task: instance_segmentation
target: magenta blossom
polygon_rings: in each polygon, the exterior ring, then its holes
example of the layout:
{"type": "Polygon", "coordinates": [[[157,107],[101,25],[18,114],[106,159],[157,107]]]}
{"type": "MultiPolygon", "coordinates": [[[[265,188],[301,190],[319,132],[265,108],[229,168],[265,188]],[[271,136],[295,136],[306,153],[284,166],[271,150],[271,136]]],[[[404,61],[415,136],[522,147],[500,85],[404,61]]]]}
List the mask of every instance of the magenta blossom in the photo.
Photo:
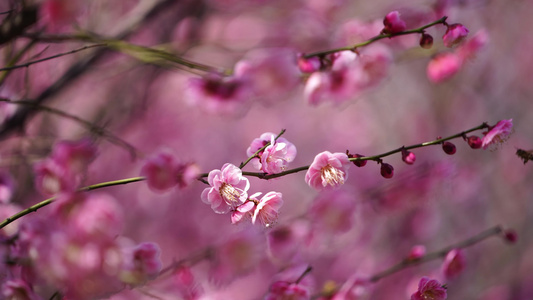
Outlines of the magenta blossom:
{"type": "Polygon", "coordinates": [[[259,159],[255,158],[251,161],[252,165],[258,170],[262,171],[268,174],[275,174],[285,171],[289,163],[293,161],[297,153],[296,147],[284,138],[280,137],[275,141],[276,134],[267,132],[261,135],[260,137],[253,140],[250,146],[247,150],[247,155],[251,156],[269,142],[271,144],[263,150],[259,155],[259,159]]]}
{"type": "Polygon", "coordinates": [[[432,58],[427,67],[427,75],[430,80],[435,83],[439,83],[449,79],[455,75],[459,71],[461,67],[463,62],[461,58],[457,54],[449,52],[439,54],[433,58],[432,58]]]}
{"type": "Polygon", "coordinates": [[[305,179],[306,183],[317,190],[321,190],[329,186],[334,187],[344,184],[344,183],[348,176],[348,170],[351,164],[346,153],[331,153],[328,151],[324,151],[316,156],[314,160],[306,174],[305,179]]]}
{"type": "Polygon", "coordinates": [[[383,30],[383,33],[388,34],[393,34],[401,32],[405,30],[406,28],[406,24],[402,19],[401,21],[400,15],[398,11],[393,11],[389,13],[388,13],[385,18],[384,17],[383,23],[385,27],[383,30]]]}
{"type": "Polygon", "coordinates": [[[162,268],[162,265],[160,257],[160,249],[157,244],[149,242],[144,242],[131,249],[126,249],[125,262],[124,270],[120,274],[120,279],[124,282],[133,286],[143,284],[148,280],[153,279],[158,275],[162,268]]]}
{"type": "Polygon", "coordinates": [[[453,25],[449,25],[446,32],[443,36],[443,42],[445,46],[450,48],[462,42],[467,36],[469,32],[469,30],[461,24],[451,24],[453,25]]]}
{"type": "Polygon", "coordinates": [[[148,159],[145,163],[141,170],[141,175],[146,177],[147,183],[150,189],[157,192],[163,192],[177,185],[181,188],[185,188],[186,187],[196,180],[200,172],[198,166],[193,163],[181,163],[171,154],[167,152],[160,152],[148,159]]]}
{"type": "Polygon", "coordinates": [[[445,288],[436,280],[431,280],[427,277],[422,277],[419,283],[418,290],[411,296],[411,300],[443,300],[447,298],[447,293],[445,288]]]}
{"type": "Polygon", "coordinates": [[[305,300],[310,299],[310,295],[308,290],[304,287],[296,283],[290,283],[283,281],[278,281],[273,283],[268,294],[265,296],[264,300],[305,300]]]}
{"type": "Polygon", "coordinates": [[[208,176],[208,182],[211,187],[204,189],[201,195],[202,201],[207,204],[210,204],[212,209],[217,213],[223,214],[227,213],[231,210],[236,208],[247,200],[248,196],[247,192],[250,186],[248,179],[242,176],[242,171],[234,165],[227,163],[223,165],[221,170],[216,169],[211,171],[208,176]]]}
{"type": "MultiPolygon", "coordinates": [[[[234,224],[251,218],[253,211],[252,211],[255,207],[255,205],[253,201],[248,201],[243,204],[237,207],[236,208],[232,213],[231,218],[231,223],[234,224]]],[[[255,194],[251,196],[252,199],[255,195],[255,194]]]]}
{"type": "Polygon", "coordinates": [[[452,249],[446,256],[444,262],[442,266],[444,275],[447,279],[451,279],[456,277],[464,271],[466,263],[465,257],[461,249],[452,249]]]}
{"type": "Polygon", "coordinates": [[[252,219],[252,223],[255,224],[257,220],[263,225],[267,227],[271,226],[277,219],[280,209],[283,204],[282,195],[281,193],[272,191],[265,194],[259,201],[255,209],[252,219]]]}
{"type": "Polygon", "coordinates": [[[499,121],[495,126],[490,127],[488,132],[484,132],[484,136],[482,139],[482,148],[487,149],[491,145],[500,144],[506,141],[509,137],[513,130],[512,129],[513,124],[512,123],[512,119],[507,120],[503,120],[499,121]]]}

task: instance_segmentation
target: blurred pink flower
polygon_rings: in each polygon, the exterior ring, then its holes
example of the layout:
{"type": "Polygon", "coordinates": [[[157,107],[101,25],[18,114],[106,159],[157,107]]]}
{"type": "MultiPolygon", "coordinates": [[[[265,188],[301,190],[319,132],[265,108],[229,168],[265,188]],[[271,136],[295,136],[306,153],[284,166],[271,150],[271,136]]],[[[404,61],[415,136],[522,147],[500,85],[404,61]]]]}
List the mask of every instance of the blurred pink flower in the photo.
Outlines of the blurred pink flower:
{"type": "Polygon", "coordinates": [[[417,260],[423,257],[426,253],[426,247],[422,245],[416,245],[412,247],[407,257],[408,260],[417,260]]]}
{"type": "Polygon", "coordinates": [[[2,294],[5,298],[2,299],[11,300],[38,300],[43,298],[34,293],[29,283],[21,279],[10,279],[12,280],[7,280],[3,283],[1,288],[2,294]]]}
{"type": "Polygon", "coordinates": [[[321,192],[314,200],[309,212],[310,217],[314,228],[329,236],[348,231],[352,228],[353,219],[355,207],[355,199],[354,195],[338,190],[327,190],[321,192]]]}
{"type": "Polygon", "coordinates": [[[443,263],[442,267],[443,273],[446,279],[451,279],[456,277],[463,272],[466,264],[466,260],[462,250],[460,249],[453,249],[447,254],[443,263]]]}
{"type": "Polygon", "coordinates": [[[513,130],[512,118],[508,120],[501,120],[495,125],[489,128],[489,131],[482,133],[485,135],[482,139],[482,148],[487,149],[491,145],[500,144],[504,142],[508,139],[513,130]]]}
{"type": "Polygon", "coordinates": [[[194,300],[198,299],[202,292],[202,288],[200,287],[198,282],[196,281],[191,269],[187,266],[184,265],[175,271],[173,276],[174,282],[178,291],[184,300],[194,300]]]}
{"type": "Polygon", "coordinates": [[[51,157],[59,164],[70,171],[77,174],[85,172],[90,163],[97,157],[97,148],[90,139],[82,139],[78,141],[63,141],[56,144],[53,149],[51,157]]]}
{"type": "Polygon", "coordinates": [[[192,104],[198,106],[208,112],[218,114],[240,115],[247,111],[251,91],[244,79],[234,76],[228,76],[224,77],[216,74],[211,74],[201,78],[190,78],[189,85],[186,91],[187,95],[187,100],[192,104]]]}
{"type": "Polygon", "coordinates": [[[14,190],[14,183],[13,179],[10,174],[2,171],[0,171],[0,203],[3,204],[9,203],[13,194],[14,190]]]}
{"type": "Polygon", "coordinates": [[[34,168],[35,178],[35,185],[38,191],[47,196],[52,196],[60,192],[71,192],[75,191],[79,184],[79,177],[73,174],[61,164],[50,158],[49,158],[35,164],[34,168]]]}
{"type": "Polygon", "coordinates": [[[208,182],[211,187],[204,189],[201,195],[202,201],[207,204],[210,204],[212,209],[217,213],[224,214],[244,203],[247,200],[248,196],[247,192],[250,186],[248,179],[242,176],[242,171],[234,165],[227,163],[223,165],[221,170],[216,169],[211,171],[208,176],[208,182]]]}
{"type": "Polygon", "coordinates": [[[372,283],[369,281],[356,276],[351,276],[341,287],[338,292],[333,295],[331,300],[361,300],[370,299],[371,287],[372,283]]]}
{"type": "Polygon", "coordinates": [[[258,220],[263,226],[270,227],[276,221],[281,207],[283,205],[282,194],[278,192],[271,191],[265,194],[259,201],[257,205],[253,214],[252,221],[253,225],[258,220]]]}
{"type": "Polygon", "coordinates": [[[398,11],[392,11],[386,15],[383,21],[385,28],[383,29],[383,33],[386,34],[393,34],[401,32],[405,30],[406,28],[406,24],[402,19],[401,21],[400,15],[398,11]]]}
{"type": "Polygon", "coordinates": [[[412,152],[409,151],[405,149],[402,149],[402,160],[407,164],[411,165],[415,162],[416,158],[416,155],[412,152]]]}
{"type": "Polygon", "coordinates": [[[446,53],[441,53],[432,58],[427,67],[427,75],[430,80],[435,83],[439,83],[451,78],[453,76],[458,72],[462,65],[462,60],[457,54],[449,52],[444,52],[446,53]]]}
{"type": "Polygon", "coordinates": [[[447,293],[445,288],[436,280],[431,280],[427,277],[422,277],[419,282],[418,289],[411,297],[411,300],[443,300],[447,298],[447,293]]]}
{"type": "Polygon", "coordinates": [[[475,57],[478,52],[486,46],[489,42],[489,38],[488,34],[486,30],[482,29],[475,34],[458,47],[457,50],[458,55],[464,60],[470,59],[475,57]]]}
{"type": "Polygon", "coordinates": [[[276,141],[275,139],[276,135],[269,132],[265,132],[260,137],[253,140],[250,146],[247,150],[247,155],[251,156],[260,149],[270,142],[270,145],[257,155],[261,157],[252,159],[251,163],[253,167],[268,174],[274,174],[279,173],[285,170],[289,162],[293,161],[297,153],[296,147],[284,138],[280,136],[276,141]]]}
{"type": "Polygon", "coordinates": [[[131,249],[125,249],[124,267],[120,274],[120,279],[125,283],[134,286],[143,284],[147,281],[157,277],[162,268],[162,263],[160,257],[160,249],[157,244],[149,242],[144,242],[131,249]]]}
{"type": "Polygon", "coordinates": [[[453,24],[448,26],[446,32],[443,36],[443,42],[445,46],[450,48],[462,42],[467,36],[469,32],[469,30],[461,24],[453,24]]]}
{"type": "Polygon", "coordinates": [[[302,73],[312,73],[317,71],[320,69],[321,63],[319,58],[315,56],[310,58],[305,58],[304,59],[303,54],[298,54],[298,67],[302,73]]]}
{"type": "Polygon", "coordinates": [[[310,299],[310,295],[308,289],[296,283],[291,283],[283,281],[277,281],[272,284],[268,293],[263,300],[306,300],[310,299]]]}
{"type": "Polygon", "coordinates": [[[171,154],[167,152],[161,152],[156,154],[147,160],[141,170],[141,175],[146,177],[148,186],[151,190],[160,192],[165,191],[177,185],[181,188],[185,188],[195,181],[200,173],[200,171],[197,165],[193,163],[181,163],[171,154]]]}
{"type": "Polygon", "coordinates": [[[346,153],[331,153],[328,151],[324,151],[316,156],[313,162],[306,173],[305,180],[308,185],[318,190],[321,190],[327,187],[336,187],[343,184],[348,176],[348,170],[351,164],[346,153]]]}

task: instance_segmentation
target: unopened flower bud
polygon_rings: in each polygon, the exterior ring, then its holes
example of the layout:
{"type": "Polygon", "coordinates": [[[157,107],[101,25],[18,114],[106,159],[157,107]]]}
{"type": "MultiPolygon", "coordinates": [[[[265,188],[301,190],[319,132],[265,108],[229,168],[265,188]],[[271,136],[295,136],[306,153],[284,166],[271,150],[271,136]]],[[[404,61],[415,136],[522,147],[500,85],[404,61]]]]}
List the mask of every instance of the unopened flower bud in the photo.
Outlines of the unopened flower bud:
{"type": "MultiPolygon", "coordinates": [[[[362,167],[366,165],[367,161],[365,160],[359,160],[355,161],[352,161],[352,163],[358,167],[362,167]]],[[[348,154],[349,159],[350,158],[353,158],[364,157],[364,155],[358,154],[348,154]]]]}
{"type": "Polygon", "coordinates": [[[453,25],[449,25],[446,32],[443,36],[443,42],[445,46],[450,48],[460,43],[465,39],[469,32],[469,30],[461,24],[451,24],[453,25]]]}
{"type": "Polygon", "coordinates": [[[466,138],[466,140],[469,146],[473,149],[478,149],[482,147],[482,139],[477,136],[470,136],[466,138]]]}
{"type": "Polygon", "coordinates": [[[429,49],[432,47],[433,43],[433,38],[431,35],[424,33],[423,33],[420,39],[420,41],[419,43],[421,47],[425,49],[429,49]]]}
{"type": "Polygon", "coordinates": [[[456,153],[456,147],[453,143],[445,141],[442,145],[442,147],[445,153],[449,155],[452,155],[456,153]]]}
{"type": "Polygon", "coordinates": [[[417,245],[412,247],[407,257],[408,260],[417,260],[421,258],[426,254],[426,250],[425,246],[421,245],[417,245]]]}
{"type": "Polygon", "coordinates": [[[388,179],[393,177],[394,173],[394,169],[392,166],[392,165],[385,163],[381,163],[381,168],[380,170],[381,174],[383,177],[388,179]]]}
{"type": "Polygon", "coordinates": [[[385,34],[393,34],[401,32],[405,30],[406,29],[406,25],[404,21],[400,19],[400,15],[398,11],[392,11],[386,15],[383,22],[385,27],[382,32],[385,34]]]}
{"type": "Polygon", "coordinates": [[[515,244],[517,241],[518,237],[516,231],[512,229],[508,229],[503,232],[503,234],[505,241],[511,244],[515,244]]]}
{"type": "Polygon", "coordinates": [[[407,149],[402,149],[402,160],[406,163],[410,165],[411,165],[415,162],[416,158],[415,154],[411,152],[406,150],[407,149]]]}

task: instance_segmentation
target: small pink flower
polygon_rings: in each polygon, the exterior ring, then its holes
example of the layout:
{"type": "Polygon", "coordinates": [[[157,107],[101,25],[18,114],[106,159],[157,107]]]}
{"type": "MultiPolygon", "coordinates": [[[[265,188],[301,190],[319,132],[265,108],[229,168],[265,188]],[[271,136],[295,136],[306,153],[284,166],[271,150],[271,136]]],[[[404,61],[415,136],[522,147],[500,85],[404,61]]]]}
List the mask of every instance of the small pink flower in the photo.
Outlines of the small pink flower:
{"type": "Polygon", "coordinates": [[[372,284],[369,280],[364,279],[355,276],[351,276],[341,287],[338,292],[336,292],[330,300],[355,300],[370,299],[371,292],[372,292],[371,288],[372,284]]]}
{"type": "MultiPolygon", "coordinates": [[[[231,223],[234,224],[245,220],[246,219],[250,219],[253,212],[251,211],[253,210],[255,206],[254,202],[250,201],[248,201],[243,204],[239,206],[232,212],[231,219],[231,223]]],[[[252,199],[255,195],[255,194],[251,196],[252,199]]]]}
{"type": "Polygon", "coordinates": [[[418,286],[418,290],[411,296],[411,300],[443,300],[447,298],[447,293],[445,288],[436,280],[431,280],[427,277],[422,277],[420,281],[418,286]]]}
{"type": "Polygon", "coordinates": [[[321,65],[320,60],[318,57],[304,58],[302,54],[298,54],[298,66],[301,72],[306,73],[311,73],[315,72],[319,70],[321,65]]]}
{"type": "Polygon", "coordinates": [[[72,172],[78,174],[86,171],[88,165],[97,157],[97,148],[90,139],[83,139],[78,141],[64,141],[57,143],[54,147],[51,157],[59,164],[67,168],[72,172]]]}
{"type": "Polygon", "coordinates": [[[459,249],[452,249],[446,256],[442,268],[443,268],[443,272],[446,279],[451,279],[456,277],[463,272],[466,264],[466,260],[463,252],[459,249]]]}
{"type": "Polygon", "coordinates": [[[126,256],[125,265],[123,270],[120,275],[122,281],[133,286],[143,284],[148,280],[156,278],[159,274],[162,268],[162,263],[160,257],[160,249],[157,244],[149,242],[145,242],[136,246],[132,249],[128,249],[126,256]]]}
{"type": "Polygon", "coordinates": [[[406,24],[402,19],[401,21],[400,15],[398,11],[393,11],[389,13],[388,13],[385,18],[384,17],[383,23],[385,27],[383,30],[383,33],[388,34],[393,34],[401,32],[405,30],[406,28],[406,24]]]}
{"type": "Polygon", "coordinates": [[[160,192],[165,191],[177,185],[181,188],[184,188],[191,184],[195,181],[200,173],[200,171],[196,164],[192,163],[181,163],[171,154],[167,152],[160,152],[147,160],[141,170],[141,175],[146,177],[149,188],[154,191],[160,192]]]}
{"type": "Polygon", "coordinates": [[[486,30],[480,30],[474,35],[457,48],[457,52],[460,57],[464,60],[470,59],[475,57],[477,53],[478,53],[488,44],[489,40],[489,36],[486,30]]]}
{"type": "Polygon", "coordinates": [[[416,245],[412,247],[407,257],[408,260],[417,260],[423,257],[426,253],[426,247],[422,245],[416,245]]]}
{"type": "Polygon", "coordinates": [[[201,195],[202,201],[207,204],[210,204],[212,209],[217,213],[223,214],[235,209],[246,201],[248,197],[247,192],[250,186],[248,179],[242,176],[242,171],[234,165],[227,163],[223,165],[221,170],[216,169],[211,171],[208,176],[208,182],[211,187],[204,189],[201,195]]]}
{"type": "Polygon", "coordinates": [[[0,204],[6,204],[10,201],[14,191],[14,182],[12,178],[9,173],[8,173],[1,171],[0,174],[0,204]]]}
{"type": "Polygon", "coordinates": [[[314,160],[306,174],[305,179],[306,183],[317,190],[321,190],[327,187],[336,187],[343,184],[348,176],[348,170],[351,164],[346,153],[331,153],[328,151],[324,151],[316,156],[314,160]]]}
{"type": "Polygon", "coordinates": [[[453,76],[458,72],[462,65],[462,60],[458,55],[454,53],[446,52],[447,53],[442,53],[434,57],[429,63],[427,67],[427,75],[430,80],[435,83],[439,83],[451,78],[453,76]]]}
{"type": "Polygon", "coordinates": [[[462,42],[467,36],[469,32],[469,30],[461,24],[451,24],[453,25],[449,25],[446,32],[443,36],[443,42],[445,46],[450,48],[462,42]]]}
{"type": "Polygon", "coordinates": [[[411,165],[415,162],[416,158],[416,157],[414,153],[409,151],[405,149],[402,149],[402,160],[407,164],[411,165]]]}
{"type": "Polygon", "coordinates": [[[277,281],[271,285],[269,293],[265,296],[264,300],[306,300],[310,299],[310,295],[308,289],[296,283],[291,283],[283,281],[277,281]]]}
{"type": "Polygon", "coordinates": [[[488,132],[484,132],[484,136],[482,139],[482,148],[487,149],[491,145],[500,144],[506,141],[509,137],[513,130],[512,118],[508,120],[503,120],[499,121],[495,126],[490,127],[488,132]]]}
{"type": "Polygon", "coordinates": [[[260,149],[270,142],[269,146],[259,153],[260,159],[256,158],[252,159],[251,163],[255,168],[268,174],[274,174],[282,172],[286,169],[289,163],[293,161],[297,153],[296,147],[284,138],[281,137],[275,140],[276,135],[272,133],[268,132],[262,134],[260,137],[253,140],[250,146],[247,150],[247,155],[251,156],[260,149]]]}
{"type": "Polygon", "coordinates": [[[340,190],[328,190],[322,192],[315,198],[311,207],[309,210],[309,215],[315,229],[324,232],[326,235],[333,236],[337,234],[346,232],[352,228],[355,206],[354,195],[340,190]]]}
{"type": "Polygon", "coordinates": [[[234,76],[228,77],[224,77],[220,75],[211,74],[202,78],[190,78],[187,92],[188,99],[191,104],[198,106],[210,113],[223,114],[239,115],[245,112],[248,108],[249,97],[251,92],[248,87],[244,79],[234,76]]]}
{"type": "Polygon", "coordinates": [[[37,163],[34,167],[36,188],[44,195],[51,196],[61,192],[73,192],[78,187],[80,178],[72,173],[62,165],[50,158],[49,158],[37,163]]]}
{"type": "Polygon", "coordinates": [[[253,225],[258,220],[261,224],[267,227],[271,226],[277,219],[281,206],[283,205],[282,194],[278,192],[271,192],[273,191],[267,193],[260,199],[258,204],[255,209],[252,219],[253,225]]]}

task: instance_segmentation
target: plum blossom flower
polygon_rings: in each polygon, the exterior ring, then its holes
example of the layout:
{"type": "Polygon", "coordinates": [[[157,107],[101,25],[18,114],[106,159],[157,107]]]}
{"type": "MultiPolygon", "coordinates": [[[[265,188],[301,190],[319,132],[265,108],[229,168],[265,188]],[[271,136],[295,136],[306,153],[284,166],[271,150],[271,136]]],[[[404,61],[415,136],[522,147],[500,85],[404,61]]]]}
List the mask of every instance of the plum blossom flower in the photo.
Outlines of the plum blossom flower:
{"type": "Polygon", "coordinates": [[[157,244],[149,242],[145,242],[136,246],[132,249],[127,249],[127,251],[124,268],[120,275],[122,281],[133,286],[143,284],[148,280],[153,279],[158,275],[162,268],[162,263],[160,257],[160,249],[157,244]]]}
{"type": "Polygon", "coordinates": [[[21,279],[11,279],[13,280],[8,280],[3,283],[1,290],[2,290],[2,294],[5,298],[2,299],[25,300],[38,300],[43,299],[36,294],[35,294],[30,285],[25,281],[21,279]]]}
{"type": "Polygon", "coordinates": [[[331,153],[328,151],[324,151],[316,156],[314,160],[306,174],[305,179],[306,183],[317,190],[321,190],[327,187],[336,187],[343,184],[348,176],[348,170],[351,164],[346,153],[331,153]]]}
{"type": "Polygon", "coordinates": [[[211,187],[204,189],[201,195],[202,201],[207,204],[210,204],[212,209],[217,213],[223,214],[227,213],[231,210],[236,208],[247,200],[248,196],[247,192],[250,186],[248,179],[242,176],[242,170],[232,164],[226,163],[220,170],[216,169],[211,171],[208,176],[208,182],[211,187]]]}
{"type": "Polygon", "coordinates": [[[161,192],[169,189],[176,185],[181,188],[184,188],[191,184],[195,181],[200,173],[200,171],[197,165],[193,163],[181,163],[171,154],[167,152],[160,152],[147,160],[141,170],[141,175],[146,177],[149,188],[154,191],[161,192]]]}
{"type": "Polygon", "coordinates": [[[443,42],[445,46],[450,48],[462,42],[467,36],[469,32],[469,31],[466,27],[461,24],[455,24],[449,25],[447,29],[445,34],[443,36],[443,42]]]}
{"type": "Polygon", "coordinates": [[[271,226],[277,219],[279,212],[279,210],[283,204],[282,195],[281,193],[272,191],[265,194],[259,201],[254,211],[252,219],[252,223],[255,224],[257,220],[263,225],[267,227],[271,226]]]}
{"type": "Polygon", "coordinates": [[[398,11],[393,11],[389,13],[388,13],[385,18],[384,17],[383,23],[385,27],[383,30],[383,33],[388,34],[393,34],[401,32],[405,30],[406,28],[406,24],[402,19],[401,21],[400,15],[398,11]]]}
{"type": "Polygon", "coordinates": [[[252,159],[251,163],[254,168],[269,174],[274,174],[282,172],[286,169],[289,163],[293,161],[297,153],[296,147],[294,145],[284,138],[280,137],[276,140],[276,134],[269,132],[265,132],[260,137],[253,140],[250,146],[247,150],[247,155],[251,156],[269,142],[271,144],[267,147],[259,154],[260,158],[256,158],[252,159]]]}
{"type": "Polygon", "coordinates": [[[447,298],[447,293],[445,288],[436,280],[431,280],[427,277],[422,277],[420,281],[418,286],[418,290],[411,295],[411,300],[443,300],[447,298]]]}
{"type": "MultiPolygon", "coordinates": [[[[248,201],[243,204],[239,206],[232,212],[231,219],[232,224],[236,224],[237,223],[251,218],[252,210],[253,210],[255,206],[254,202],[250,201],[248,201]]],[[[255,194],[251,196],[252,199],[255,195],[255,194]]]]}
{"type": "Polygon", "coordinates": [[[269,292],[265,297],[264,300],[305,300],[310,299],[310,295],[308,290],[303,286],[297,283],[291,283],[283,281],[277,281],[271,285],[269,292]]]}
{"type": "Polygon", "coordinates": [[[507,120],[501,120],[495,125],[489,128],[489,131],[482,133],[485,135],[482,139],[482,148],[487,149],[491,145],[500,144],[504,142],[508,139],[510,135],[513,131],[512,126],[513,128],[512,119],[507,120]]]}
{"type": "Polygon", "coordinates": [[[460,249],[452,249],[446,256],[442,267],[444,275],[447,279],[451,279],[456,277],[463,272],[466,264],[466,260],[463,251],[460,249]]]}
{"type": "Polygon", "coordinates": [[[449,79],[459,71],[461,67],[463,62],[461,58],[457,54],[449,52],[439,54],[432,59],[429,63],[427,67],[427,75],[430,80],[435,83],[439,83],[449,79]]]}

